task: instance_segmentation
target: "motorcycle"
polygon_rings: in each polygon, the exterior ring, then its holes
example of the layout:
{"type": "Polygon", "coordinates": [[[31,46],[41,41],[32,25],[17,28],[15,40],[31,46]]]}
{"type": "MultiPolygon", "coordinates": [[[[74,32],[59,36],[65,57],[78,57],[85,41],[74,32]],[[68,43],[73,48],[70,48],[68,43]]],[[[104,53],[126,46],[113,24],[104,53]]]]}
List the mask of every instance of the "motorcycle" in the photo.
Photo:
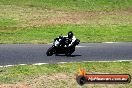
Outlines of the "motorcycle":
{"type": "Polygon", "coordinates": [[[70,56],[75,50],[76,45],[78,45],[80,41],[81,40],[77,39],[73,42],[72,43],[70,46],[68,46],[71,41],[67,38],[65,37],[64,36],[56,47],[55,43],[56,45],[56,40],[58,39],[54,39],[54,43],[53,43],[52,47],[49,48],[46,53],[48,57],[49,56],[52,56],[54,53],[56,55],[61,54],[65,54],[66,56],[70,56]]]}

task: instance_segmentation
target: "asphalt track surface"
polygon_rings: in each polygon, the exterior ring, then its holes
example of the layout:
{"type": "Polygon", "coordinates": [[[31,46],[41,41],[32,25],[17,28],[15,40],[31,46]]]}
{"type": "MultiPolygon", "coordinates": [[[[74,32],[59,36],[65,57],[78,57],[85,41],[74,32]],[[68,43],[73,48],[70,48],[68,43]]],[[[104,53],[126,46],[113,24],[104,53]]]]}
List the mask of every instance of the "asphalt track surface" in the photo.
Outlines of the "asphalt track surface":
{"type": "Polygon", "coordinates": [[[0,65],[9,65],[26,64],[44,63],[51,63],[68,62],[74,62],[91,61],[110,61],[127,60],[132,60],[132,42],[123,43],[119,42],[121,43],[83,43],[79,44],[76,48],[76,51],[71,55],[73,56],[68,57],[63,55],[55,56],[56,55],[50,56],[46,56],[46,52],[49,47],[53,45],[50,44],[0,44],[0,65]]]}

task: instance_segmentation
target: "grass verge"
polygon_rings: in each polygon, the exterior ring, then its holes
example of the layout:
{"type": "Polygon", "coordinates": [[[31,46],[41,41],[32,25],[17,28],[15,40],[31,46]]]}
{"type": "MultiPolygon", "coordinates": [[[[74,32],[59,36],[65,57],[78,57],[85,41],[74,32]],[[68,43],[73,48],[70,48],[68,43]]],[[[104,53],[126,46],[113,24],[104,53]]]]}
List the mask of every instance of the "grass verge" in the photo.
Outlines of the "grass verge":
{"type": "Polygon", "coordinates": [[[84,10],[88,11],[103,10],[108,11],[106,10],[121,9],[130,8],[132,5],[132,1],[130,0],[20,0],[22,1],[14,0],[7,0],[9,1],[5,0],[7,1],[3,0],[0,0],[0,4],[9,5],[17,5],[21,6],[25,5],[23,6],[37,7],[41,7],[56,8],[68,10],[81,10],[85,11],[84,10]]]}
{"type": "Polygon", "coordinates": [[[35,88],[37,87],[42,88],[46,87],[47,88],[62,88],[60,87],[67,88],[92,88],[102,88],[100,87],[107,88],[105,87],[110,88],[114,87],[117,88],[130,88],[132,85],[132,83],[128,84],[91,84],[85,85],[82,87],[81,87],[76,83],[75,76],[78,72],[79,66],[81,65],[87,72],[88,73],[103,73],[126,74],[126,73],[132,75],[132,71],[131,66],[132,68],[132,62],[128,61],[124,61],[126,62],[88,62],[80,63],[82,62],[76,63],[72,63],[58,64],[54,64],[38,65],[28,65],[22,66],[6,67],[1,67],[0,70],[0,86],[8,86],[6,87],[13,86],[18,86],[16,87],[24,86],[28,88],[35,88]]]}
{"type": "Polygon", "coordinates": [[[52,42],[54,38],[61,34],[66,35],[66,33],[70,30],[71,30],[76,34],[74,35],[82,41],[80,42],[132,42],[132,24],[132,15],[131,11],[132,1],[130,0],[77,0],[71,0],[67,1],[63,0],[20,0],[22,1],[14,0],[0,0],[0,12],[1,10],[0,17],[0,44],[14,44],[23,43],[21,44],[30,43],[37,44],[50,43],[52,42]]]}
{"type": "MultiPolygon", "coordinates": [[[[46,43],[52,42],[54,38],[59,36],[60,34],[67,35],[67,32],[71,30],[74,32],[75,36],[81,40],[81,42],[114,42],[132,42],[132,34],[131,36],[132,30],[131,31],[132,27],[131,25],[122,26],[97,26],[79,25],[54,25],[52,26],[39,27],[29,28],[20,28],[13,31],[6,31],[0,32],[1,40],[0,38],[0,43],[4,43],[8,44],[13,43],[31,43],[35,44],[46,43]]],[[[6,30],[6,27],[5,28],[6,30]]]]}

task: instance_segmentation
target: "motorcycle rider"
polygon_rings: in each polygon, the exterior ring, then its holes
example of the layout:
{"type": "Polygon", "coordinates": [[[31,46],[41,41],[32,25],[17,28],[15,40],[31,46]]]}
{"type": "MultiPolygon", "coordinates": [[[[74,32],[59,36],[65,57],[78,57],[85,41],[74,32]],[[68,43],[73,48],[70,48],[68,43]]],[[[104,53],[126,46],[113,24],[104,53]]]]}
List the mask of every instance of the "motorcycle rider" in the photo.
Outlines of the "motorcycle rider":
{"type": "Polygon", "coordinates": [[[76,39],[74,35],[73,37],[73,32],[71,31],[69,31],[67,37],[70,41],[68,47],[70,47],[76,39]]]}
{"type": "Polygon", "coordinates": [[[56,47],[60,46],[65,47],[70,47],[76,39],[74,35],[73,37],[73,32],[71,31],[69,31],[67,35],[68,36],[62,36],[62,33],[58,38],[54,39],[54,43],[56,47]],[[63,39],[69,41],[65,44],[63,43],[62,45],[63,40],[62,42],[63,39]]]}
{"type": "Polygon", "coordinates": [[[58,54],[65,54],[66,56],[70,56],[75,50],[76,45],[78,45],[80,41],[80,40],[75,38],[75,35],[74,37],[72,31],[69,31],[67,35],[68,36],[63,36],[61,35],[57,38],[55,38],[53,43],[52,47],[49,48],[46,53],[48,57],[49,56],[52,56],[53,54],[57,55],[58,54]]]}

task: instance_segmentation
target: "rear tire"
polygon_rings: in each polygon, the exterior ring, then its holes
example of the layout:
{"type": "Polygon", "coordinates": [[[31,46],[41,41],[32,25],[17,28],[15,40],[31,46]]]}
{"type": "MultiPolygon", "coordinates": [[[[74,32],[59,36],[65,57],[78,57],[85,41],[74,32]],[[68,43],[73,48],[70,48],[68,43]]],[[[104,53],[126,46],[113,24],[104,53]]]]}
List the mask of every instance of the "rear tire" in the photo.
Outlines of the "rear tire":
{"type": "Polygon", "coordinates": [[[47,53],[46,51],[47,56],[52,56],[54,53],[54,49],[55,48],[51,47],[47,50],[47,53]]]}

